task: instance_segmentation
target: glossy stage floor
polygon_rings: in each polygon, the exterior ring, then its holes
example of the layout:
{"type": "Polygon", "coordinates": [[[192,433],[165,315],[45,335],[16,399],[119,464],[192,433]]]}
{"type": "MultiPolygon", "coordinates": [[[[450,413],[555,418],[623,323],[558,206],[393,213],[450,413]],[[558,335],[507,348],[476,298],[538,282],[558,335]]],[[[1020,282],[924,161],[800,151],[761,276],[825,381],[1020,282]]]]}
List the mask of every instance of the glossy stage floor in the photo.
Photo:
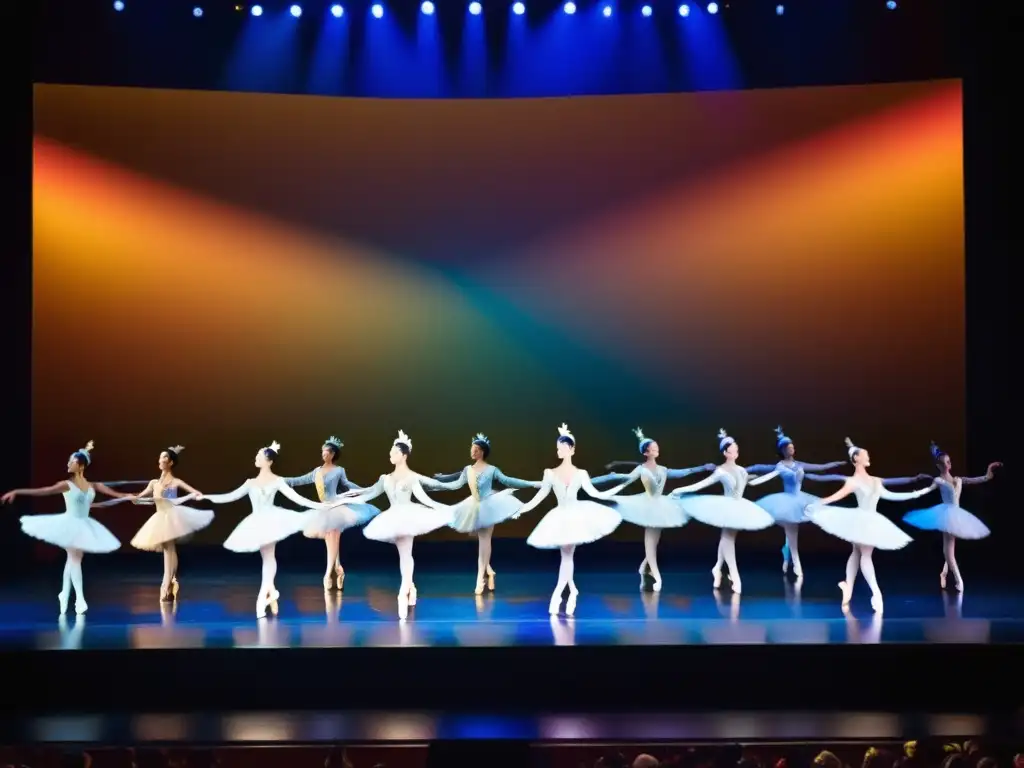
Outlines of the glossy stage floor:
{"type": "Polygon", "coordinates": [[[835,707],[928,709],[935,703],[930,686],[897,682],[931,679],[940,668],[957,670],[943,679],[944,696],[969,706],[980,678],[1013,688],[1021,681],[1018,646],[1024,639],[1024,597],[1012,588],[973,583],[966,595],[941,592],[935,582],[928,588],[919,572],[903,579],[890,569],[883,577],[886,598],[884,618],[872,612],[862,583],[849,612],[840,608],[834,568],[819,567],[802,584],[766,568],[745,570],[743,596],[712,590],[708,572],[666,572],[663,592],[640,592],[638,578],[624,569],[576,574],[581,593],[574,618],[547,616],[553,572],[499,572],[496,594],[472,595],[472,573],[445,571],[437,564],[417,570],[419,601],[406,622],[397,621],[395,569],[350,569],[344,594],[324,593],[315,574],[280,573],[280,616],[257,621],[254,610],[259,571],[194,571],[183,575],[178,605],[159,604],[157,572],[104,574],[98,566],[86,569],[89,614],[58,620],[55,579],[0,589],[0,658],[7,672],[35,682],[15,701],[19,711],[40,714],[84,707],[96,711],[186,710],[395,708],[464,709],[477,701],[493,709],[619,710],[638,697],[647,707],[675,709],[805,707],[835,700],[835,707]],[[74,680],[75,697],[57,694],[74,680]]]}

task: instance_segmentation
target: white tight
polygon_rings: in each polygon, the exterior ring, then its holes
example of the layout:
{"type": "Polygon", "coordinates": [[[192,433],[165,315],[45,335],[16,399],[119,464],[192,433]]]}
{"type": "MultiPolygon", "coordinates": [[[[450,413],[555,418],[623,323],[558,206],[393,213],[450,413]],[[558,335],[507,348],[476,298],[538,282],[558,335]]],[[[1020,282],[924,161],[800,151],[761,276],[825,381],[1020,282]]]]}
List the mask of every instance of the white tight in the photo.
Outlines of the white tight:
{"type": "Polygon", "coordinates": [[[644,571],[645,567],[649,569],[652,579],[656,582],[662,582],[662,577],[658,566],[657,557],[657,550],[660,539],[662,533],[662,529],[656,528],[644,528],[644,540],[645,558],[640,568],[641,575],[644,571]]]}
{"type": "Polygon", "coordinates": [[[556,598],[560,599],[567,586],[571,593],[578,593],[574,580],[574,555],[575,545],[568,545],[560,548],[561,558],[557,584],[552,599],[556,598]]]}
{"type": "Polygon", "coordinates": [[[941,574],[943,581],[950,572],[952,572],[955,584],[958,588],[962,588],[963,583],[957,562],[955,556],[955,546],[956,540],[955,536],[947,533],[943,533],[943,549],[945,561],[941,574]]]}
{"type": "Polygon", "coordinates": [[[481,529],[477,532],[478,540],[478,573],[477,580],[478,584],[483,582],[486,576],[493,574],[490,563],[492,548],[492,543],[493,527],[481,529]]]}
{"type": "Polygon", "coordinates": [[[63,573],[63,579],[61,595],[68,599],[73,587],[76,597],[76,602],[84,604],[83,580],[82,561],[84,554],[82,550],[74,549],[66,549],[67,557],[63,573]]]}
{"type": "Polygon", "coordinates": [[[260,551],[262,559],[262,579],[260,591],[261,600],[266,598],[276,592],[275,583],[275,579],[277,571],[277,565],[275,551],[276,547],[276,543],[272,543],[261,548],[260,551]]]}
{"type": "Polygon", "coordinates": [[[410,596],[411,592],[414,587],[414,569],[413,546],[414,538],[410,536],[398,537],[394,542],[399,554],[399,563],[401,578],[401,583],[399,591],[399,596],[410,596]]]}
{"type": "Polygon", "coordinates": [[[741,587],[741,580],[736,560],[736,543],[737,531],[732,529],[722,529],[718,549],[717,560],[714,569],[715,573],[721,571],[723,562],[727,565],[729,577],[734,590],[741,587]]]}
{"type": "Polygon", "coordinates": [[[164,573],[161,587],[161,591],[165,593],[169,590],[172,582],[175,579],[178,565],[178,558],[174,541],[163,544],[164,573]]]}
{"type": "Polygon", "coordinates": [[[340,560],[340,531],[333,530],[327,532],[324,537],[327,553],[327,562],[325,574],[325,578],[333,577],[335,571],[341,569],[340,560]]]}
{"type": "Polygon", "coordinates": [[[803,575],[802,566],[799,554],[798,545],[799,525],[791,523],[782,523],[781,526],[784,530],[786,541],[783,550],[784,560],[792,562],[794,572],[798,577],[803,575]]]}
{"type": "Polygon", "coordinates": [[[877,582],[872,556],[874,547],[854,544],[846,566],[846,589],[851,593],[859,570],[871,590],[873,597],[881,598],[882,594],[877,582]]]}

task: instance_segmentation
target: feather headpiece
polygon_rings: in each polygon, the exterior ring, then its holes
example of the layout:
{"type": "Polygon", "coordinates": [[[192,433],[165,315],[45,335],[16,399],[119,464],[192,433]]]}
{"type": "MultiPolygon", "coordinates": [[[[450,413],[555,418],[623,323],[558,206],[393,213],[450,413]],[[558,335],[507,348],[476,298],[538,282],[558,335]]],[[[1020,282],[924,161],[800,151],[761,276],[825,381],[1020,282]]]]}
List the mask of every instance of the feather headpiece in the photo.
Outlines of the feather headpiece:
{"type": "Polygon", "coordinates": [[[576,442],[574,435],[570,432],[566,423],[563,423],[558,429],[559,434],[561,437],[565,437],[572,441],[574,445],[576,442]]]}
{"type": "Polygon", "coordinates": [[[735,440],[727,434],[726,430],[723,428],[718,431],[719,445],[719,450],[724,451],[730,444],[735,443],[735,440]]]}
{"type": "Polygon", "coordinates": [[[393,445],[403,444],[407,446],[410,451],[412,450],[412,443],[411,438],[402,430],[398,430],[398,437],[393,441],[393,445]]]}

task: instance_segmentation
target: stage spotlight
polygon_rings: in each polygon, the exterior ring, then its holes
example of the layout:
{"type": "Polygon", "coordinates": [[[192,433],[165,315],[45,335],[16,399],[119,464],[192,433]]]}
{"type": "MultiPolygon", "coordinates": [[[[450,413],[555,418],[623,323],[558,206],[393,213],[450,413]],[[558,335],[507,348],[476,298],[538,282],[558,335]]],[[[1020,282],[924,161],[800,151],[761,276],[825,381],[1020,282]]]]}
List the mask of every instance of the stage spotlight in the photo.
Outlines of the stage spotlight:
{"type": "Polygon", "coordinates": [[[688,17],[690,13],[690,8],[687,4],[679,5],[678,12],[681,17],[688,17]]]}
{"type": "Polygon", "coordinates": [[[295,18],[299,18],[302,14],[302,10],[300,6],[296,5],[292,5],[290,8],[290,14],[295,18]]]}
{"type": "Polygon", "coordinates": [[[475,15],[480,15],[482,11],[482,7],[480,3],[475,1],[469,4],[469,10],[470,14],[475,15]]]}
{"type": "Polygon", "coordinates": [[[606,18],[611,17],[612,13],[612,7],[609,5],[605,5],[602,10],[602,15],[606,18]]]}
{"type": "Polygon", "coordinates": [[[780,4],[776,6],[776,14],[780,16],[784,14],[784,6],[780,4]]]}
{"type": "Polygon", "coordinates": [[[338,4],[334,4],[336,5],[332,5],[330,10],[332,15],[336,18],[341,18],[344,14],[344,7],[338,4]]]}
{"type": "Polygon", "coordinates": [[[115,11],[120,12],[124,10],[125,6],[124,2],[121,0],[115,0],[113,6],[115,11]]]}
{"type": "Polygon", "coordinates": [[[895,10],[897,6],[897,4],[895,0],[887,0],[886,5],[887,9],[891,10],[895,10]]]}
{"type": "Polygon", "coordinates": [[[383,6],[379,4],[374,4],[371,9],[371,12],[374,17],[378,19],[382,18],[384,11],[383,6]]]}
{"type": "Polygon", "coordinates": [[[193,8],[193,16],[197,18],[199,18],[203,16],[203,8],[197,6],[193,8]]]}
{"type": "Polygon", "coordinates": [[[435,9],[432,0],[425,0],[421,5],[421,12],[425,15],[432,15],[435,9]]]}
{"type": "Polygon", "coordinates": [[[250,10],[252,16],[258,17],[262,15],[263,11],[262,6],[258,5],[253,5],[250,10]]]}
{"type": "Polygon", "coordinates": [[[576,13],[576,7],[575,3],[570,0],[570,2],[566,2],[563,6],[563,12],[570,15],[576,13]]]}
{"type": "Polygon", "coordinates": [[[707,5],[707,10],[709,14],[717,14],[719,7],[716,2],[712,2],[707,5]]]}
{"type": "Polygon", "coordinates": [[[525,5],[521,2],[516,2],[512,8],[513,12],[517,15],[523,15],[525,12],[525,5]]]}
{"type": "Polygon", "coordinates": [[[649,5],[644,5],[641,10],[643,17],[650,17],[653,11],[652,7],[649,5]]]}

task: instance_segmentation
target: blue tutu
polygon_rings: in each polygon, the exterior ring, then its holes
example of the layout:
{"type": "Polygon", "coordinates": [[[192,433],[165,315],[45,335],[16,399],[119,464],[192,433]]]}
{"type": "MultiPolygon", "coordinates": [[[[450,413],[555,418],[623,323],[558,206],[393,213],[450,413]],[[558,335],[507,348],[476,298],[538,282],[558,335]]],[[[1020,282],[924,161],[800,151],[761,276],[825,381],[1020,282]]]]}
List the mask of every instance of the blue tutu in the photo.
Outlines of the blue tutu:
{"type": "Polygon", "coordinates": [[[791,493],[786,491],[769,495],[758,500],[756,504],[770,514],[776,523],[797,524],[809,521],[805,511],[808,506],[820,503],[820,498],[804,492],[791,493]]]}
{"type": "Polygon", "coordinates": [[[624,521],[641,527],[662,529],[682,527],[689,521],[681,503],[675,499],[644,493],[616,498],[613,505],[624,521]]]}
{"type": "Polygon", "coordinates": [[[511,494],[515,492],[511,489],[505,489],[478,501],[472,496],[455,505],[452,509],[453,517],[450,527],[462,533],[472,533],[501,523],[511,518],[521,509],[524,503],[511,494]]]}
{"type": "Polygon", "coordinates": [[[929,530],[940,531],[950,534],[959,539],[974,540],[982,539],[990,535],[990,530],[981,520],[971,513],[957,505],[944,503],[932,507],[909,512],[902,518],[905,523],[922,530],[929,530]]]}

